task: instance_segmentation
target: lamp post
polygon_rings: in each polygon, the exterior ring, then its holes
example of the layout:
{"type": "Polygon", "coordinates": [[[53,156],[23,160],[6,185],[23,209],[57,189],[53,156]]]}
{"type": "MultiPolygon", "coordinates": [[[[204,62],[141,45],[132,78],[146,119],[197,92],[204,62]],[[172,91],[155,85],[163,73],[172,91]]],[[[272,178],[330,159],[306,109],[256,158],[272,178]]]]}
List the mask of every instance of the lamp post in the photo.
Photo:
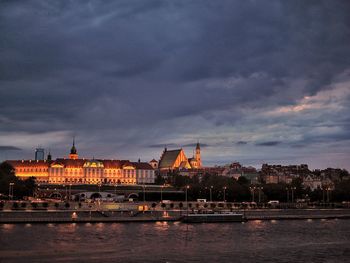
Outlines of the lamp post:
{"type": "Polygon", "coordinates": [[[212,192],[213,186],[210,186],[210,202],[212,202],[212,192]]]}
{"type": "Polygon", "coordinates": [[[12,200],[13,198],[13,191],[14,183],[12,182],[10,183],[9,184],[9,200],[12,200]]]}
{"type": "Polygon", "coordinates": [[[143,201],[145,204],[145,187],[147,186],[143,185],[143,201]]]}
{"type": "Polygon", "coordinates": [[[292,199],[292,203],[294,203],[294,192],[296,189],[296,187],[291,187],[292,199]]]}
{"type": "Polygon", "coordinates": [[[287,195],[287,203],[289,203],[289,189],[290,188],[286,187],[287,195]]]}
{"type": "Polygon", "coordinates": [[[226,202],[226,191],[227,187],[225,185],[223,188],[223,202],[226,202]]]}
{"type": "Polygon", "coordinates": [[[331,202],[330,201],[330,195],[331,187],[327,187],[327,203],[331,202]]]}
{"type": "Polygon", "coordinates": [[[69,199],[68,199],[70,202],[71,198],[71,188],[72,184],[69,184],[69,199]]]}
{"type": "Polygon", "coordinates": [[[161,198],[161,203],[163,200],[163,189],[164,185],[161,185],[161,192],[160,190],[161,198]]]}
{"type": "Polygon", "coordinates": [[[117,184],[113,185],[115,186],[115,196],[117,196],[117,184]]]}
{"type": "Polygon", "coordinates": [[[250,188],[252,195],[252,202],[254,202],[255,198],[255,187],[250,187],[250,188]]]}
{"type": "Polygon", "coordinates": [[[325,186],[323,186],[322,189],[322,199],[324,205],[325,202],[325,186]]]}
{"type": "Polygon", "coordinates": [[[263,189],[262,185],[261,187],[260,185],[258,188],[259,192],[258,190],[258,202],[261,203],[261,192],[263,189]]]}
{"type": "Polygon", "coordinates": [[[186,208],[186,213],[188,216],[188,193],[189,185],[187,185],[186,188],[185,194],[186,208]]]}

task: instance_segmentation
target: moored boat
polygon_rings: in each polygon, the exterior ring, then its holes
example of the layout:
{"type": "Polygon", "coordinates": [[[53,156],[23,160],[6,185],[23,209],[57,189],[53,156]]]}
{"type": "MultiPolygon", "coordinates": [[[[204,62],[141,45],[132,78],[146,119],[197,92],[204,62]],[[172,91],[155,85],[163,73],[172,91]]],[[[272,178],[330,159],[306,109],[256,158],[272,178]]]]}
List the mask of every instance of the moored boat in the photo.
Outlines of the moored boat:
{"type": "Polygon", "coordinates": [[[243,214],[233,213],[227,213],[207,214],[202,214],[196,213],[194,214],[188,214],[182,217],[182,222],[189,223],[210,223],[231,222],[242,222],[246,221],[246,220],[243,214]]]}

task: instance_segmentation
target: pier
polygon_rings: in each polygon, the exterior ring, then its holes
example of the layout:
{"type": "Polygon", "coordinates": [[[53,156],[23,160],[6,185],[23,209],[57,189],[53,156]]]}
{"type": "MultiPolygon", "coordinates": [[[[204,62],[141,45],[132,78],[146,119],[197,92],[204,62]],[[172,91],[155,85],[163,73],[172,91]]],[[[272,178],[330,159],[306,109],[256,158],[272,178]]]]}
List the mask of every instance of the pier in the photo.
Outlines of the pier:
{"type": "Polygon", "coordinates": [[[185,214],[190,213],[196,213],[213,214],[225,212],[233,212],[243,214],[246,220],[287,220],[310,219],[350,219],[350,208],[283,208],[256,208],[242,209],[231,204],[230,206],[219,206],[219,204],[215,204],[215,209],[213,209],[214,205],[209,205],[203,208],[203,204],[194,204],[190,207],[181,202],[173,202],[170,204],[146,202],[104,203],[79,203],[75,202],[65,203],[42,203],[34,205],[22,202],[14,205],[14,202],[8,202],[0,211],[0,223],[61,223],[74,222],[78,223],[95,222],[144,222],[167,221],[180,221],[185,214]]]}

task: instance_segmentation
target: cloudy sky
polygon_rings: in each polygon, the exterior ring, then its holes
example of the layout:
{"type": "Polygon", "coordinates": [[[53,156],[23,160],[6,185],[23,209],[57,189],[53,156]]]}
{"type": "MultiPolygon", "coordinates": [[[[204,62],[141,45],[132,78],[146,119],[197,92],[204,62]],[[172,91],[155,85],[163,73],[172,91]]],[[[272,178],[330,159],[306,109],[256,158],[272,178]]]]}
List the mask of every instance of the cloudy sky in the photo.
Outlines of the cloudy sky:
{"type": "Polygon", "coordinates": [[[50,150],[54,157],[67,156],[74,135],[80,156],[87,157],[143,160],[158,159],[165,144],[170,148],[183,147],[188,156],[192,155],[193,144],[200,140],[204,165],[223,164],[235,161],[259,167],[264,162],[288,164],[307,163],[313,168],[338,167],[350,169],[350,2],[346,0],[289,1],[281,0],[207,1],[203,0],[115,1],[0,1],[0,159],[34,158],[34,149],[39,145],[50,150]]]}

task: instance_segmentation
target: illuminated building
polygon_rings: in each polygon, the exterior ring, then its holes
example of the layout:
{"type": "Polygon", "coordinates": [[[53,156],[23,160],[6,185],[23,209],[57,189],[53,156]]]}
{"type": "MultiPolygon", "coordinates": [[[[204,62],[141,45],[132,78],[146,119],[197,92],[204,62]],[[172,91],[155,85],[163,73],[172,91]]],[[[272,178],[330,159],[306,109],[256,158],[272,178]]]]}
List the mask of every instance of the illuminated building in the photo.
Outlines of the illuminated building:
{"type": "Polygon", "coordinates": [[[196,146],[195,153],[193,157],[188,159],[185,154],[184,150],[181,148],[182,149],[171,150],[167,150],[167,148],[165,148],[162,154],[159,162],[158,167],[161,170],[165,170],[186,169],[197,169],[202,167],[200,148],[200,146],[199,141],[196,146]]]}
{"type": "Polygon", "coordinates": [[[73,138],[73,143],[69,156],[70,159],[78,159],[78,156],[77,151],[75,145],[75,141],[73,138]]]}
{"type": "Polygon", "coordinates": [[[149,163],[141,162],[131,162],[128,160],[108,160],[86,159],[79,159],[76,147],[75,146],[75,142],[74,141],[68,159],[64,158],[59,158],[55,160],[51,160],[51,154],[49,153],[47,160],[17,160],[5,161],[8,163],[15,169],[15,174],[20,178],[25,179],[31,177],[35,177],[38,183],[61,184],[146,184],[150,184],[154,183],[155,177],[153,168],[149,163]]]}

